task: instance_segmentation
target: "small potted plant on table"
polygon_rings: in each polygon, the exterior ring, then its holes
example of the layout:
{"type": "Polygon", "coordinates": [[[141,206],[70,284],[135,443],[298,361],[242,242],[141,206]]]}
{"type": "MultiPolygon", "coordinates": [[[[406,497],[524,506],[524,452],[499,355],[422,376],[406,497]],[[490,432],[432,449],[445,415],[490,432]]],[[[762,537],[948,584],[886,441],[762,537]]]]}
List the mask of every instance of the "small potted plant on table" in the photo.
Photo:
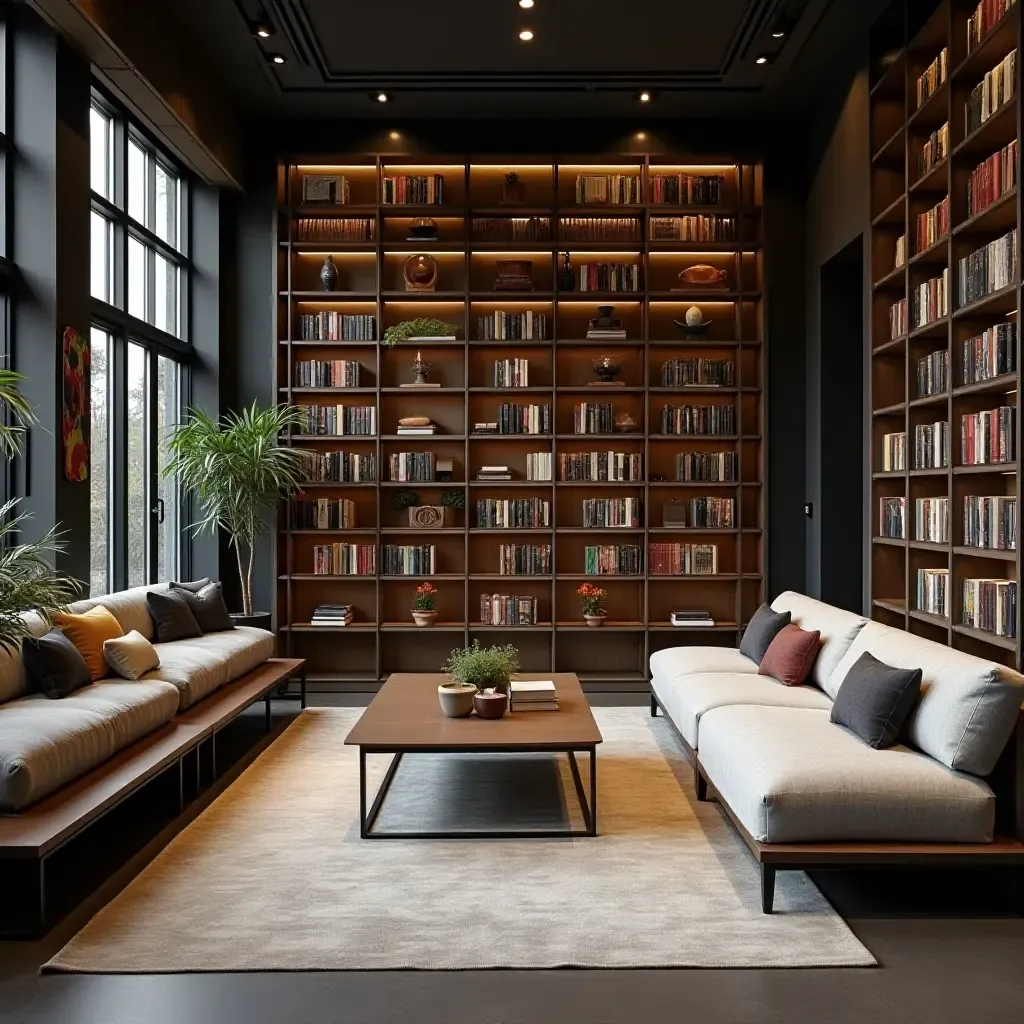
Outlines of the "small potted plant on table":
{"type": "Polygon", "coordinates": [[[417,627],[430,627],[437,618],[436,601],[438,590],[429,582],[425,581],[416,587],[412,615],[417,627]]]}
{"type": "Polygon", "coordinates": [[[439,690],[442,708],[445,709],[445,689],[450,693],[454,684],[473,688],[472,704],[480,718],[501,718],[507,709],[511,677],[519,668],[518,651],[512,645],[484,648],[480,646],[479,640],[475,640],[471,646],[453,651],[443,669],[452,677],[453,684],[442,684],[439,690]]]}
{"type": "Polygon", "coordinates": [[[603,625],[606,617],[604,602],[607,593],[605,589],[590,583],[583,583],[577,588],[577,593],[582,599],[583,616],[588,626],[599,627],[603,625]]]}

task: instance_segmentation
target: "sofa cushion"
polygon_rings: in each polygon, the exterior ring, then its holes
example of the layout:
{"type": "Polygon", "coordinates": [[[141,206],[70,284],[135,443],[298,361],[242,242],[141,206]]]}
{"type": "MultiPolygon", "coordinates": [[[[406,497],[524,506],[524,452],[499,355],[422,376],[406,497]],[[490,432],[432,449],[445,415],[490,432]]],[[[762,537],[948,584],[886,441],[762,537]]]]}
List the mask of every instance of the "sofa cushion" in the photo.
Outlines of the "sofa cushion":
{"type": "Polygon", "coordinates": [[[213,582],[210,578],[205,577],[199,580],[186,582],[182,581],[173,581],[168,584],[169,590],[180,590],[192,593],[197,594],[213,582]]]}
{"type": "Polygon", "coordinates": [[[816,630],[811,631],[803,630],[790,622],[773,639],[759,665],[758,674],[770,676],[787,685],[800,685],[805,682],[819,653],[820,643],[820,633],[816,630]]]}
{"type": "Polygon", "coordinates": [[[137,587],[107,595],[75,602],[70,608],[71,612],[79,613],[100,605],[110,610],[120,624],[124,633],[136,630],[150,641],[154,640],[154,624],[147,608],[146,595],[151,592],[164,592],[169,588],[166,583],[137,587]]]}
{"type": "Polygon", "coordinates": [[[991,773],[1017,722],[1024,697],[1024,676],[1004,667],[879,623],[869,622],[834,671],[831,683],[837,692],[851,667],[866,650],[883,663],[905,669],[922,668],[921,697],[908,718],[902,734],[905,742],[937,759],[948,767],[982,776],[991,773]]]}
{"type": "MultiPolygon", "coordinates": [[[[36,686],[25,670],[20,649],[10,650],[0,647],[0,704],[17,698],[33,690],[36,686]]],[[[20,615],[32,636],[39,637],[45,635],[51,626],[36,612],[25,612],[20,615]]]]}
{"type": "Polygon", "coordinates": [[[0,706],[0,810],[9,812],[22,809],[103,762],[115,753],[169,721],[177,711],[178,691],[168,683],[157,681],[134,683],[104,680],[82,688],[61,701],[52,701],[37,693],[0,706]]]}
{"type": "Polygon", "coordinates": [[[112,672],[121,678],[137,681],[146,673],[156,668],[159,664],[159,658],[153,645],[137,631],[134,630],[124,636],[105,641],[103,647],[104,657],[112,672]]]}
{"type": "Polygon", "coordinates": [[[664,649],[651,654],[649,662],[652,677],[664,680],[671,679],[684,675],[714,672],[745,673],[757,674],[759,664],[744,656],[737,648],[710,646],[681,646],[664,649]]]}
{"type": "Polygon", "coordinates": [[[714,708],[736,704],[809,708],[829,710],[831,705],[829,698],[814,686],[787,686],[772,678],[753,673],[705,673],[664,680],[654,679],[651,685],[665,712],[690,746],[699,750],[703,742],[701,731],[702,715],[714,708]]]}
{"type": "Polygon", "coordinates": [[[852,666],[840,688],[831,713],[833,723],[847,728],[874,749],[888,748],[894,745],[905,722],[920,694],[921,670],[899,669],[886,665],[865,651],[852,666]]]}
{"type": "Polygon", "coordinates": [[[29,637],[22,642],[22,656],[26,671],[39,691],[50,699],[63,699],[76,690],[88,685],[92,681],[89,667],[79,651],[67,636],[55,627],[39,638],[29,637]]]}
{"type": "Polygon", "coordinates": [[[816,630],[820,632],[821,646],[808,681],[820,687],[834,700],[837,688],[831,688],[830,679],[835,668],[849,649],[853,641],[867,621],[864,617],[810,598],[795,592],[787,591],[776,597],[771,606],[775,611],[789,611],[794,624],[805,630],[816,630]]]}
{"type": "Polygon", "coordinates": [[[154,622],[157,642],[164,643],[200,637],[203,632],[196,620],[189,605],[183,596],[185,592],[178,590],[170,590],[164,593],[147,593],[147,604],[154,622]]]}
{"type": "Polygon", "coordinates": [[[159,666],[143,678],[165,680],[177,687],[181,709],[188,707],[227,683],[255,668],[273,655],[275,642],[273,633],[254,627],[239,626],[235,630],[209,634],[195,638],[157,644],[156,649],[161,662],[159,666]]]}
{"type": "Polygon", "coordinates": [[[775,612],[766,604],[762,604],[751,617],[743,633],[739,647],[741,653],[756,663],[760,664],[771,643],[779,632],[790,623],[790,615],[789,611],[775,612]]]}
{"type": "Polygon", "coordinates": [[[98,606],[82,613],[59,613],[54,616],[54,623],[65,635],[79,651],[88,667],[92,681],[97,681],[106,677],[109,673],[103,654],[103,644],[105,640],[123,635],[123,631],[118,621],[106,607],[98,606]]]}
{"type": "Polygon", "coordinates": [[[717,708],[704,714],[700,727],[700,762],[713,786],[749,833],[758,841],[771,843],[833,841],[990,842],[993,838],[995,797],[983,780],[952,770],[929,757],[902,745],[875,751],[847,731],[830,723],[828,711],[798,708],[735,706],[717,708]]]}

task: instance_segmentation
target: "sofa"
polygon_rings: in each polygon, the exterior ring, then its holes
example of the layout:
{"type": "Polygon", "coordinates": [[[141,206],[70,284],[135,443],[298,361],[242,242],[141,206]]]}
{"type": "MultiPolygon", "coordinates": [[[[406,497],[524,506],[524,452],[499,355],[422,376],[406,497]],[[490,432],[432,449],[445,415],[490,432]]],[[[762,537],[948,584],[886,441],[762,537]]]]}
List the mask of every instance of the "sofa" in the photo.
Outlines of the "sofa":
{"type": "Polygon", "coordinates": [[[996,794],[991,776],[1020,720],[1024,676],[1004,667],[790,591],[772,601],[773,611],[787,611],[800,629],[820,631],[820,650],[805,685],[791,686],[758,672],[758,664],[735,649],[697,646],[668,648],[650,655],[652,714],[660,707],[693,759],[700,799],[711,789],[761,863],[764,910],[771,912],[775,868],[856,865],[859,855],[876,863],[902,863],[899,852],[934,859],[939,851],[961,855],[957,863],[996,863],[995,852],[1003,865],[1024,866],[1024,848],[1016,838],[996,843],[996,794]],[[921,694],[895,746],[876,750],[830,719],[832,705],[850,668],[865,652],[898,669],[922,669],[921,694]]]}
{"type": "MultiPolygon", "coordinates": [[[[111,675],[56,701],[34,691],[18,652],[0,651],[0,813],[18,812],[87,772],[126,747],[169,722],[175,716],[229,682],[248,673],[273,655],[275,643],[272,632],[240,625],[233,630],[207,634],[194,639],[154,644],[160,659],[159,666],[134,682],[111,675]]],[[[69,610],[78,614],[101,604],[113,614],[125,633],[135,630],[154,642],[155,628],[147,607],[146,593],[169,589],[165,582],[77,602],[69,610]]],[[[39,614],[25,614],[33,635],[42,636],[48,628],[39,614]]]]}

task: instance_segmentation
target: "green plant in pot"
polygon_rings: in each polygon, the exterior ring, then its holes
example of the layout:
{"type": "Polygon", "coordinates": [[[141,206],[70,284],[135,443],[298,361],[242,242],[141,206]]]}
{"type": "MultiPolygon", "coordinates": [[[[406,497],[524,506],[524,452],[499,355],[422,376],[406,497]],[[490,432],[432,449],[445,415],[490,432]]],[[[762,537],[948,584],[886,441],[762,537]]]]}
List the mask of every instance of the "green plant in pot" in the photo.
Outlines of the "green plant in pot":
{"type": "Polygon", "coordinates": [[[181,487],[195,494],[203,517],[193,524],[194,532],[215,535],[223,529],[236,553],[243,613],[234,616],[236,623],[270,627],[271,614],[253,612],[253,563],[257,543],[269,530],[279,501],[300,490],[306,453],[303,449],[278,445],[279,437],[303,423],[301,412],[295,407],[273,406],[262,408],[255,401],[252,406],[217,420],[198,409],[189,409],[186,422],[172,429],[168,444],[171,455],[163,475],[176,477],[181,487]]]}
{"type": "Polygon", "coordinates": [[[480,718],[501,717],[507,708],[511,677],[519,669],[519,655],[517,649],[511,645],[487,647],[481,647],[479,640],[474,640],[473,644],[465,648],[453,650],[444,666],[444,670],[452,677],[453,682],[475,688],[474,706],[480,718]]]}
{"type": "Polygon", "coordinates": [[[383,344],[389,347],[411,339],[456,337],[458,329],[457,325],[434,318],[418,318],[398,323],[387,328],[383,337],[383,344]]]}

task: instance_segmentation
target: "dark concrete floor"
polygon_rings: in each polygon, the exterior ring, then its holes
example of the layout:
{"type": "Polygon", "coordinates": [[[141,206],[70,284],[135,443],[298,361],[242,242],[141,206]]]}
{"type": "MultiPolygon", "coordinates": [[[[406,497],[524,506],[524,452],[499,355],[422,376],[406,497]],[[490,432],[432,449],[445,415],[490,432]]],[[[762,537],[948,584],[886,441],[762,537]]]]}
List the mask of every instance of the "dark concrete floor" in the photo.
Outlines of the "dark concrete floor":
{"type": "Polygon", "coordinates": [[[326,1024],[330,1022],[481,1024],[579,1024],[650,1021],[744,1024],[844,1024],[861,1021],[942,1024],[1020,1024],[1024,1019],[1024,919],[1007,912],[1011,900],[1004,881],[980,874],[861,872],[814,876],[817,882],[881,965],[868,969],[591,971],[367,972],[112,976],[38,975],[38,967],[84,923],[74,914],[40,943],[0,943],[0,1022],[67,1022],[73,1024],[326,1024]]]}

